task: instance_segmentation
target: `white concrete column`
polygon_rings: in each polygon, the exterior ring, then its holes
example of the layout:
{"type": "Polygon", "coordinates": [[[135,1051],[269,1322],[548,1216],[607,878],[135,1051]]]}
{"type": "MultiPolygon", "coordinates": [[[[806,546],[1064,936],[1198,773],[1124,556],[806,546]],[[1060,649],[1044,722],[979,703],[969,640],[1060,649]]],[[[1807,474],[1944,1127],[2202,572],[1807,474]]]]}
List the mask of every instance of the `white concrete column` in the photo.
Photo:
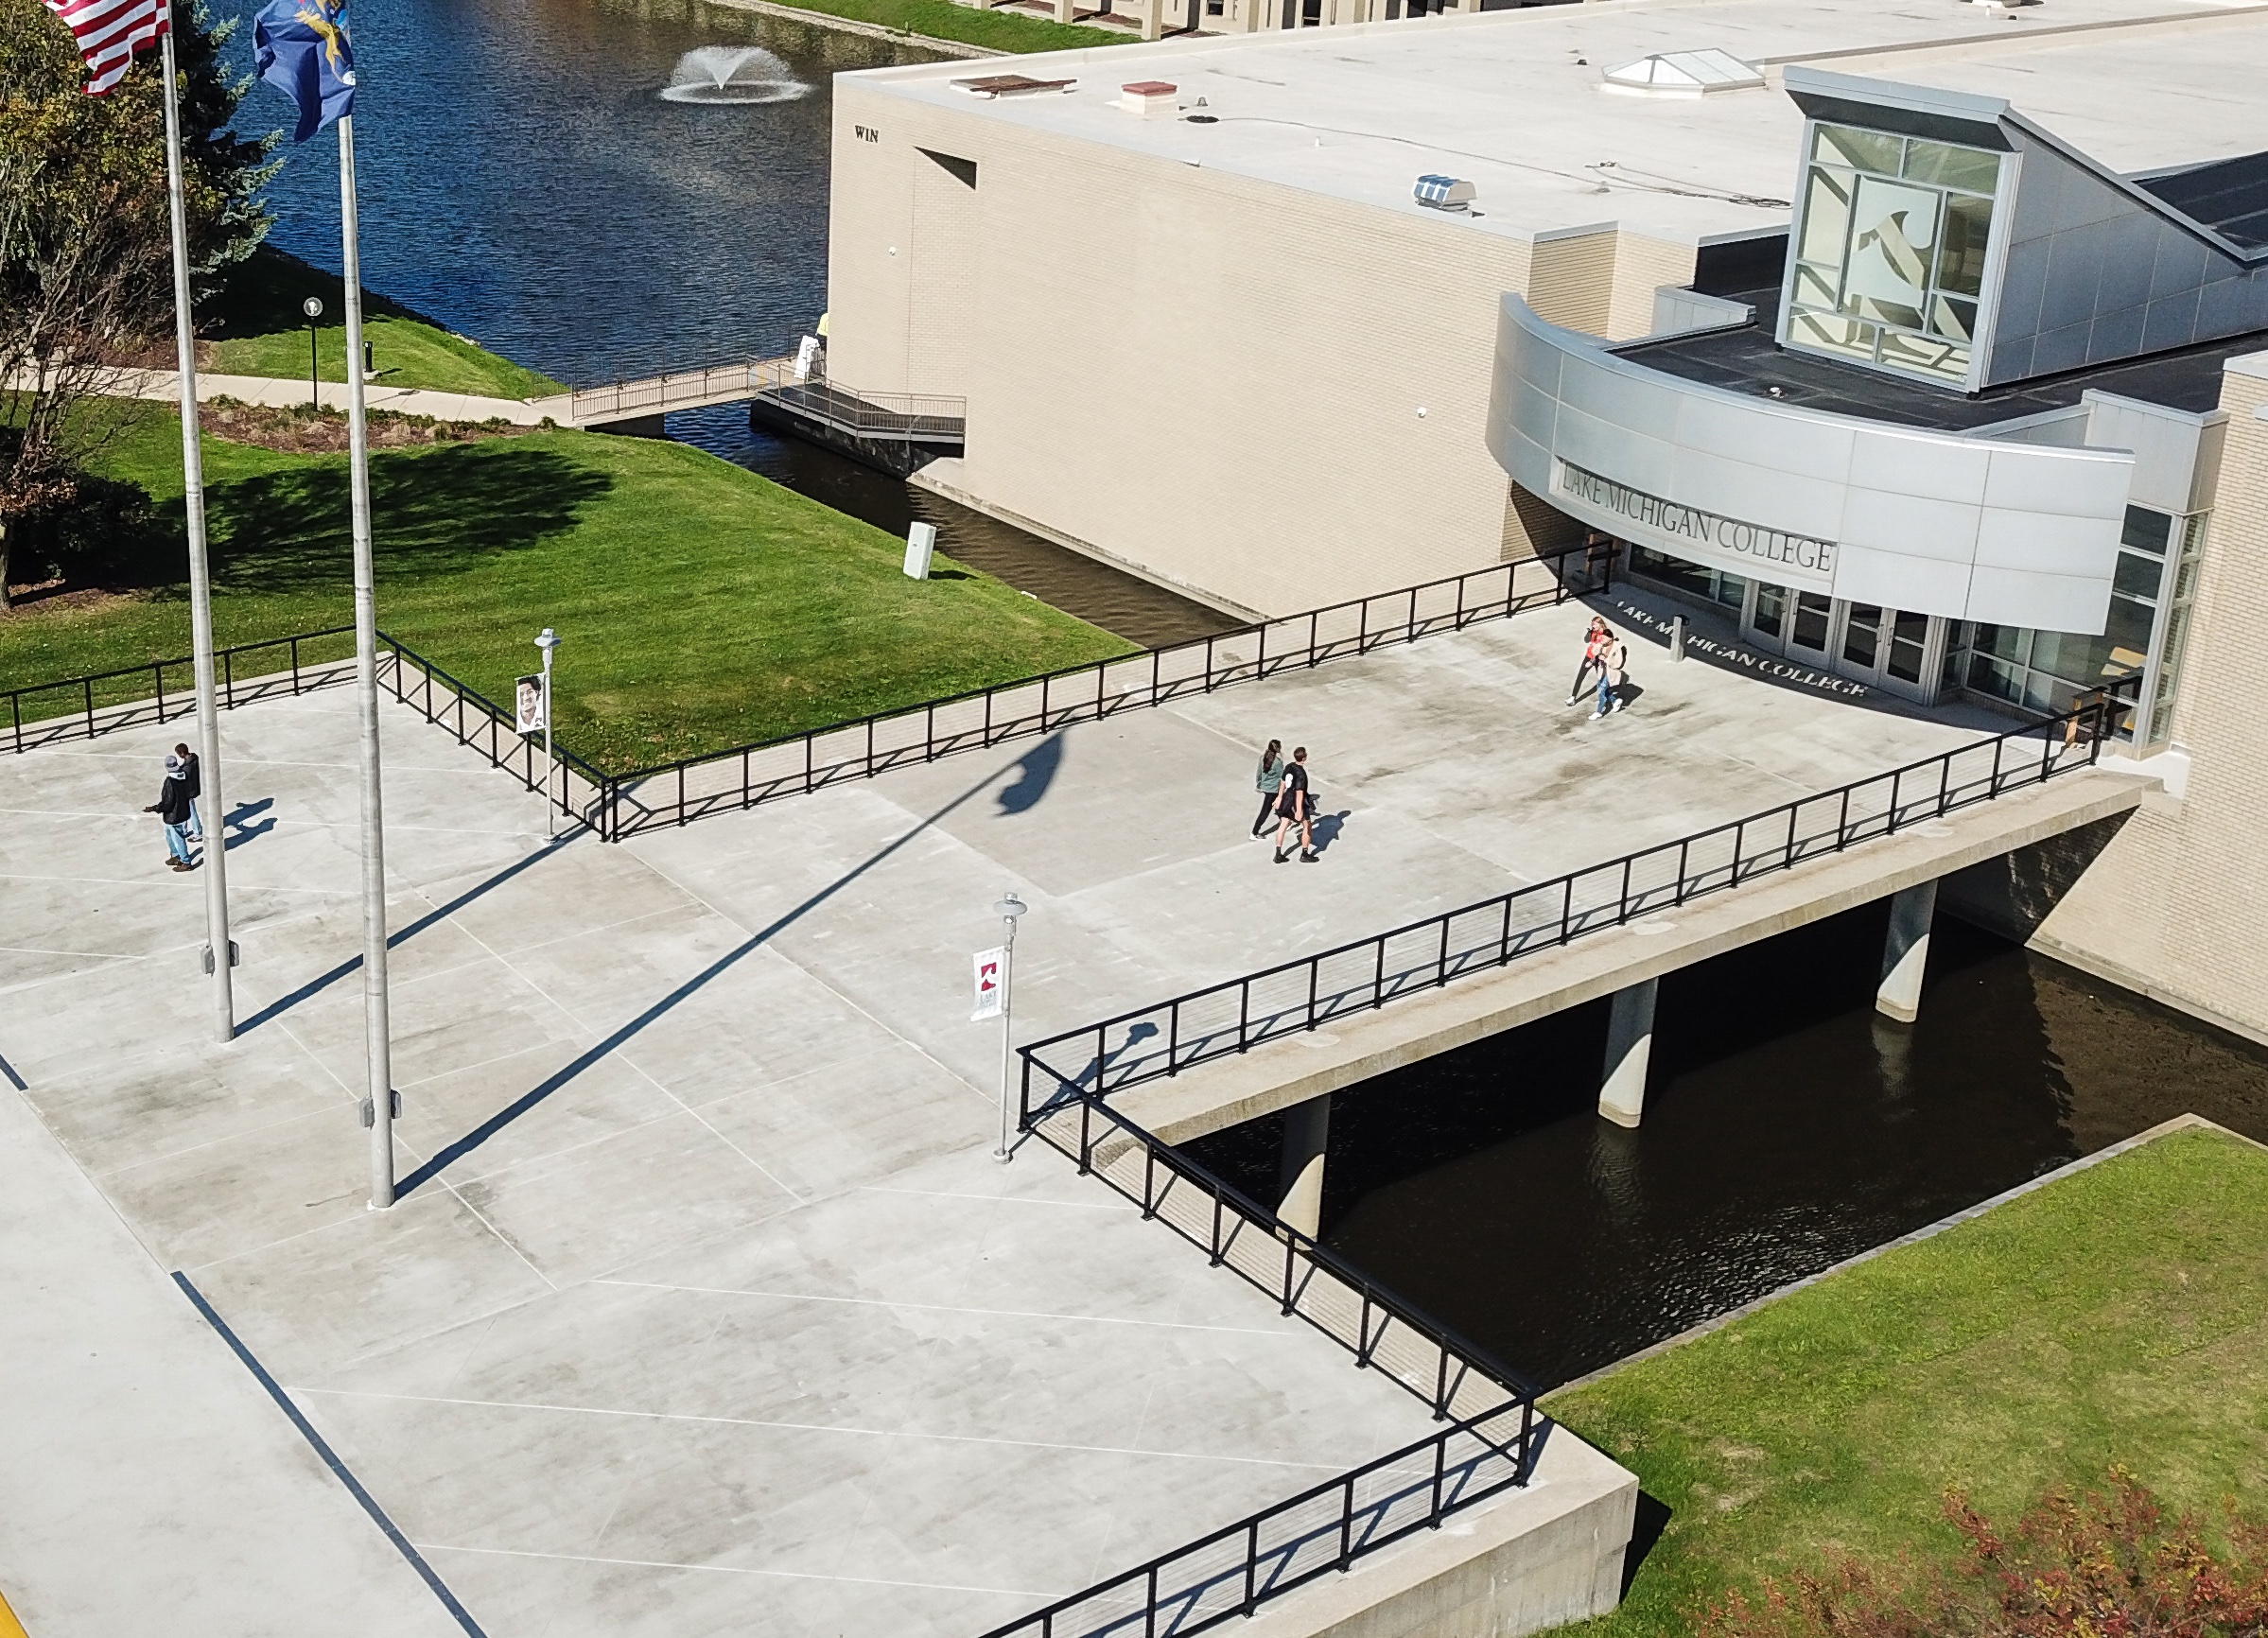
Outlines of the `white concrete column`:
{"type": "Polygon", "coordinates": [[[1911,1023],[1918,1018],[1937,888],[1935,880],[1897,893],[1893,897],[1876,1005],[1881,1014],[1901,1022],[1911,1023]]]}
{"type": "Polygon", "coordinates": [[[1142,37],[1146,43],[1161,40],[1163,28],[1163,16],[1166,0],[1146,0],[1143,23],[1142,37]]]}
{"type": "Polygon", "coordinates": [[[1278,1217],[1312,1239],[1319,1237],[1319,1223],[1328,1141],[1331,1096],[1327,1093],[1294,1106],[1286,1111],[1280,1165],[1278,1217]]]}
{"type": "Polygon", "coordinates": [[[1055,0],[1055,20],[1060,25],[1069,25],[1074,23],[1074,0],[1055,0]]]}
{"type": "Polygon", "coordinates": [[[1640,1124],[1650,1053],[1659,980],[1649,979],[1614,993],[1598,1111],[1603,1118],[1632,1129],[1640,1124]]]}

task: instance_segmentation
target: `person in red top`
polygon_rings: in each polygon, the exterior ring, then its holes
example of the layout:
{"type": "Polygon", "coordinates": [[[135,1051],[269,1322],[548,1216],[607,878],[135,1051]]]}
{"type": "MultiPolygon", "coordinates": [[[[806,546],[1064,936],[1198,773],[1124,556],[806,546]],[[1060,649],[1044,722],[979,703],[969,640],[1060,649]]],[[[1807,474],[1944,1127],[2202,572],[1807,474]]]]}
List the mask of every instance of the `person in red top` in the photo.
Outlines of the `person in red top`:
{"type": "Polygon", "coordinates": [[[1593,671],[1599,666],[1601,650],[1609,639],[1608,628],[1602,617],[1594,616],[1588,628],[1582,657],[1565,703],[1567,706],[1574,706],[1583,695],[1585,681],[1593,671]]]}

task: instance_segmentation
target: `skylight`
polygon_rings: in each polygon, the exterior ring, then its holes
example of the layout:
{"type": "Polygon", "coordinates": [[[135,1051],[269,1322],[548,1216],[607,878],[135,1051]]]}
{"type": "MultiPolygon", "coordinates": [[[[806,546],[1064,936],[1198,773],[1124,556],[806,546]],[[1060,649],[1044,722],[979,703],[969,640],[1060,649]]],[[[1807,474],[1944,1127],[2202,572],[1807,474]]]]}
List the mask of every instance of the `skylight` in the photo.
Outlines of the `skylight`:
{"type": "Polygon", "coordinates": [[[1723,51],[1715,48],[1653,55],[1605,72],[1604,81],[1610,88],[1659,95],[1695,96],[1717,92],[1762,86],[1765,82],[1759,69],[1723,51]]]}

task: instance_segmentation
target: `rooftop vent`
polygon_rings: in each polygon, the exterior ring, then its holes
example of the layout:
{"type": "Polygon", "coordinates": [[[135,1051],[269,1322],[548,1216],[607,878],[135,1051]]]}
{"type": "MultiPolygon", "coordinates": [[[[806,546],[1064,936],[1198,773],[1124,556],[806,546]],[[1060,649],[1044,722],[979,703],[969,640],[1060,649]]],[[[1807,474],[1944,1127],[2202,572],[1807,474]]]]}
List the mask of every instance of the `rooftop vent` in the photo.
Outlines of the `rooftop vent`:
{"type": "Polygon", "coordinates": [[[1178,111],[1178,87],[1175,83],[1157,80],[1145,80],[1122,84],[1120,105],[1127,111],[1145,115],[1153,113],[1174,114],[1178,111]]]}
{"type": "Polygon", "coordinates": [[[1413,192],[1416,201],[1431,208],[1451,211],[1467,211],[1476,197],[1476,189],[1472,182],[1441,175],[1428,174],[1418,177],[1413,192]]]}
{"type": "Polygon", "coordinates": [[[1604,82],[1611,89],[1666,96],[1697,96],[1718,92],[1764,86],[1765,81],[1759,69],[1719,49],[1703,50],[1652,55],[1604,73],[1604,82]]]}

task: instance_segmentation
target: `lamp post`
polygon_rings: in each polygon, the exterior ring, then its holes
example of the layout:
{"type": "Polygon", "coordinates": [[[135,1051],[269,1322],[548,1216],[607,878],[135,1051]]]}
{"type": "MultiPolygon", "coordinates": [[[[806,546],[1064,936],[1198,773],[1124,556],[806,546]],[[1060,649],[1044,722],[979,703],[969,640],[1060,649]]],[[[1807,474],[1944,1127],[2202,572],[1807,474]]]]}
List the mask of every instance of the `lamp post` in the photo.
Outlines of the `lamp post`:
{"type": "Polygon", "coordinates": [[[1001,1164],[1013,1160],[1011,1103],[1013,947],[1019,919],[1029,908],[1010,890],[992,908],[1004,920],[1001,982],[1000,1144],[994,1158],[1001,1164]]]}
{"type": "Polygon", "coordinates": [[[310,378],[311,407],[320,410],[320,384],[317,322],[324,308],[319,297],[309,295],[303,303],[303,312],[307,319],[310,335],[310,378]]]}
{"type": "Polygon", "coordinates": [[[556,837],[556,821],[550,804],[550,786],[554,755],[554,734],[552,724],[552,677],[553,654],[560,641],[552,628],[546,627],[534,640],[542,653],[542,707],[545,746],[545,770],[542,793],[547,811],[547,837],[556,837]]]}

